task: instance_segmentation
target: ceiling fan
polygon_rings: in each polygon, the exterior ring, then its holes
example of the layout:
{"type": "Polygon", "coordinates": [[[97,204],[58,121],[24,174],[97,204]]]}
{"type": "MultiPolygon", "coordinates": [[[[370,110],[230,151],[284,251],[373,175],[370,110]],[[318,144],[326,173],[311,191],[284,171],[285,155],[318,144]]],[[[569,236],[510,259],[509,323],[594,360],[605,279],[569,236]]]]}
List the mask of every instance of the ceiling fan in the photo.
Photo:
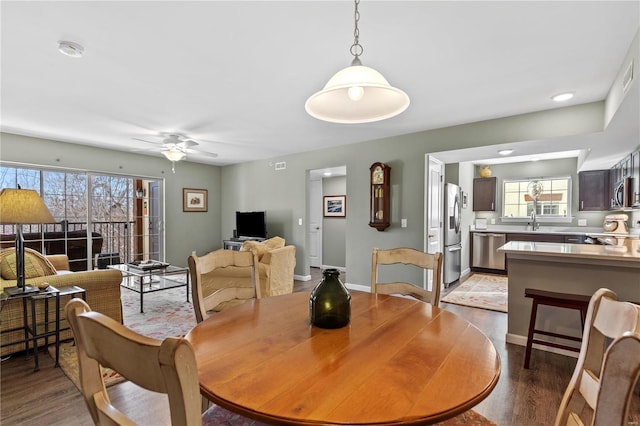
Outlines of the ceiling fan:
{"type": "Polygon", "coordinates": [[[212,158],[217,158],[219,154],[193,149],[193,148],[199,145],[199,143],[180,134],[176,133],[164,134],[161,142],[155,142],[146,140],[139,138],[132,138],[132,139],[156,145],[161,145],[160,149],[160,153],[164,155],[168,160],[172,162],[172,170],[175,174],[175,162],[185,159],[187,155],[191,153],[212,158]]]}

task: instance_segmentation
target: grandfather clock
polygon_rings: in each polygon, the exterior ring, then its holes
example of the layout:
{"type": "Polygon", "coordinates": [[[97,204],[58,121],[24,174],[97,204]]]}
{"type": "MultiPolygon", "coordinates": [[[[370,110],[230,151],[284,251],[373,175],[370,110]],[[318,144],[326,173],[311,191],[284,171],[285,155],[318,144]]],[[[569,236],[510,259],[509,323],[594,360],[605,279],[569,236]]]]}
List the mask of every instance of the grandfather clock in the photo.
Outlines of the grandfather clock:
{"type": "Polygon", "coordinates": [[[370,219],[369,226],[376,228],[380,232],[390,226],[390,167],[384,163],[376,162],[370,168],[370,219]]]}

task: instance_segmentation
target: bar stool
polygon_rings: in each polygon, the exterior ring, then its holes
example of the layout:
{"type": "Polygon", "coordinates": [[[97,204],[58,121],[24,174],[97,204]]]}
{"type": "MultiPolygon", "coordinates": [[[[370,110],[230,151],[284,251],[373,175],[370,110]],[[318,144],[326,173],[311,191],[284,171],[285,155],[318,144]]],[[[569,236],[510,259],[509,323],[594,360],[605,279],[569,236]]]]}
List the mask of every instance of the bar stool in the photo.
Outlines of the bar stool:
{"type": "Polygon", "coordinates": [[[579,352],[581,348],[549,341],[534,339],[534,333],[577,342],[581,342],[582,338],[541,330],[535,328],[538,305],[545,305],[570,309],[575,309],[580,311],[581,322],[583,330],[589,302],[592,296],[583,295],[560,293],[535,289],[525,288],[525,297],[533,299],[524,363],[524,368],[529,369],[532,346],[535,343],[541,345],[579,352]]]}

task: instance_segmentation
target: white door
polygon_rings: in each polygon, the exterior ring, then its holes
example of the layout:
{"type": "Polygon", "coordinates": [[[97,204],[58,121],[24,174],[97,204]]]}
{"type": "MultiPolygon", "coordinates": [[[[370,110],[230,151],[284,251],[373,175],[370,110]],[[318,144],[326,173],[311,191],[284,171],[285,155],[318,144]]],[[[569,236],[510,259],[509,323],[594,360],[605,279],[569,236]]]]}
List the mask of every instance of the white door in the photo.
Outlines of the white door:
{"type": "Polygon", "coordinates": [[[322,267],[322,211],[323,207],[322,202],[322,180],[311,180],[309,183],[310,187],[309,208],[309,262],[311,267],[322,267]]]}
{"type": "MultiPolygon", "coordinates": [[[[442,220],[443,208],[443,187],[444,163],[430,155],[426,155],[425,162],[425,224],[424,247],[425,252],[430,253],[442,252],[442,234],[443,224],[442,220]]],[[[428,275],[425,277],[426,289],[432,290],[432,272],[428,270],[428,275]]]]}

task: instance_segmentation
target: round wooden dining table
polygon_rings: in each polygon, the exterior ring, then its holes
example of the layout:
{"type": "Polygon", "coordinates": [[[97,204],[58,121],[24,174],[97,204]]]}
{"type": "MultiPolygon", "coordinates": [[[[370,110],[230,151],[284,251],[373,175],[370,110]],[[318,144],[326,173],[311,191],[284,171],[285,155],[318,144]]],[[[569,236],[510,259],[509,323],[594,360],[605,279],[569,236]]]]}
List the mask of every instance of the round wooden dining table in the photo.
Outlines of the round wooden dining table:
{"type": "Polygon", "coordinates": [[[202,395],[217,405],[251,418],[273,424],[304,425],[333,424],[368,425],[430,424],[451,418],[473,407],[490,394],[500,376],[500,359],[491,341],[477,328],[461,317],[423,302],[407,298],[352,291],[350,325],[337,329],[320,329],[309,324],[309,292],[302,292],[253,300],[215,314],[193,328],[186,337],[194,347],[198,369],[198,377],[202,395]]]}

